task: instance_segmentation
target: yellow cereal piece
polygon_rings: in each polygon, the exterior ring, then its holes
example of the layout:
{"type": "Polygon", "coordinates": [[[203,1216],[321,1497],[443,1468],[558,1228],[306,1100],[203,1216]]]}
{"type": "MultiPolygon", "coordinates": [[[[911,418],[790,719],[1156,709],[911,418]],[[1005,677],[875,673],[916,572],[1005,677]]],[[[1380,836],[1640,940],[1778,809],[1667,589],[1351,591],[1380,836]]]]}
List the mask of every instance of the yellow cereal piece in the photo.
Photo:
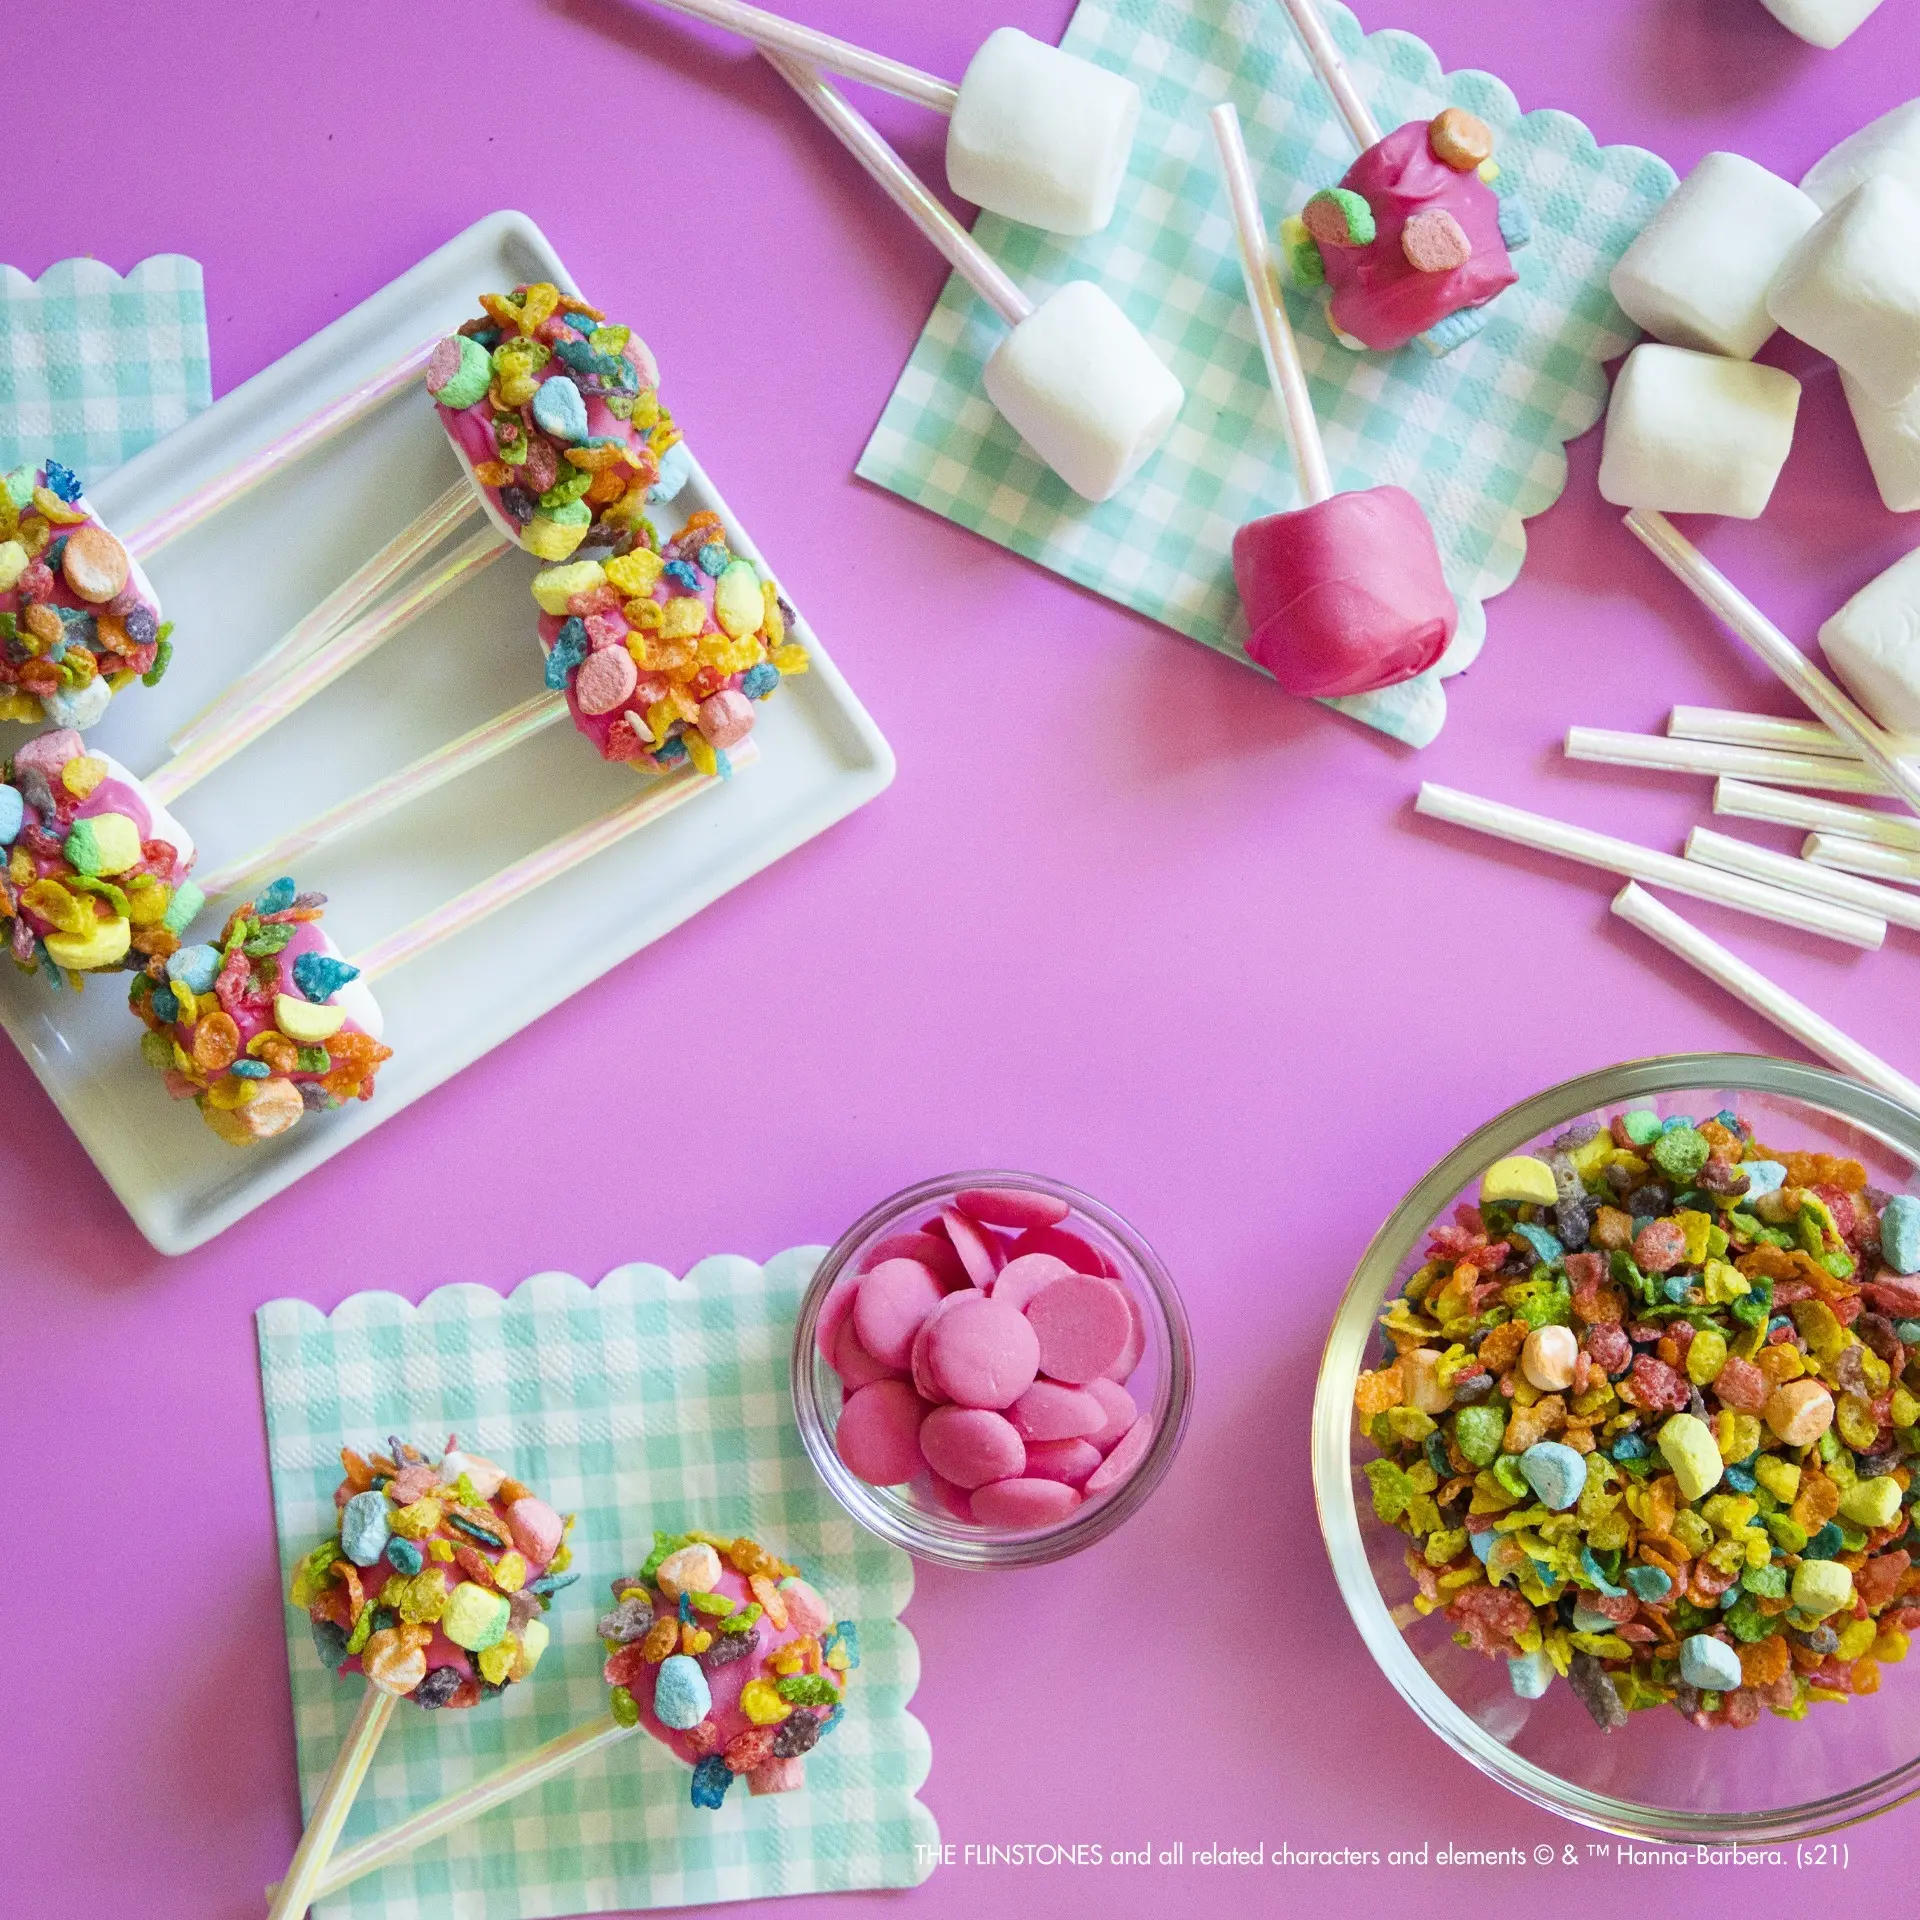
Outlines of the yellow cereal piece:
{"type": "Polygon", "coordinates": [[[46,488],[36,486],[33,490],[32,500],[35,510],[47,521],[55,525],[77,525],[85,522],[89,516],[83,508],[69,504],[46,488]]]}
{"type": "Polygon", "coordinates": [[[57,966],[75,971],[87,971],[113,966],[128,954],[131,944],[131,926],[126,917],[117,915],[95,920],[85,930],[76,933],[54,932],[46,935],[45,944],[48,955],[57,966]]]}
{"type": "Polygon", "coordinates": [[[1791,1505],[1798,1493],[1801,1477],[1801,1467],[1778,1456],[1769,1454],[1755,1461],[1752,1470],[1757,1481],[1781,1503],[1791,1505]]]}
{"type": "MultiPolygon", "coordinates": [[[[636,636],[659,633],[663,620],[663,609],[659,603],[649,598],[637,597],[627,601],[622,608],[623,615],[636,636]]],[[[641,664],[646,665],[644,654],[639,654],[641,664]]]]}
{"type": "Polygon", "coordinates": [[[129,920],[134,927],[152,926],[163,920],[171,900],[173,890],[148,875],[138,875],[126,884],[129,920]]]}
{"type": "Polygon", "coordinates": [[[426,1542],[427,1551],[430,1558],[437,1563],[452,1564],[456,1558],[452,1543],[443,1539],[435,1538],[426,1542]]]}
{"type": "Polygon", "coordinates": [[[680,1652],[685,1655],[696,1656],[710,1648],[713,1642],[713,1633],[708,1629],[697,1627],[690,1622],[681,1623],[680,1638],[680,1652]]]}
{"type": "Polygon", "coordinates": [[[525,1586],[528,1576],[528,1566],[520,1552],[509,1550],[495,1563],[493,1571],[493,1583],[503,1593],[516,1592],[525,1586]]]}
{"type": "Polygon", "coordinates": [[[626,597],[650,596],[662,574],[665,564],[658,553],[637,547],[628,553],[608,561],[604,568],[606,580],[626,597]]]}
{"type": "Polygon", "coordinates": [[[780,607],[779,593],[771,581],[762,582],[762,611],[761,628],[770,647],[778,647],[785,639],[785,619],[780,607]]]}
{"type": "Polygon", "coordinates": [[[707,622],[707,610],[699,596],[682,596],[668,600],[662,610],[662,637],[669,640],[691,638],[703,633],[707,622]]]}
{"type": "Polygon", "coordinates": [[[14,692],[0,698],[0,720],[24,723],[36,723],[44,718],[44,711],[38,699],[29,694],[14,692]]]}
{"type": "Polygon", "coordinates": [[[1482,1177],[1481,1203],[1520,1203],[1552,1206],[1558,1197],[1552,1169],[1543,1161],[1522,1155],[1504,1158],[1494,1163],[1482,1177]]]}
{"type": "Polygon", "coordinates": [[[779,1694],[774,1685],[764,1679],[756,1679],[743,1686],[739,1699],[740,1708],[755,1725],[766,1726],[777,1725],[790,1717],[793,1709],[779,1694]]]}
{"type": "Polygon", "coordinates": [[[536,1617],[528,1621],[520,1631],[518,1648],[509,1676],[515,1683],[524,1680],[532,1674],[546,1650],[550,1640],[550,1630],[544,1620],[536,1617]]]}
{"type": "Polygon", "coordinates": [[[522,531],[522,545],[537,558],[557,563],[568,559],[581,543],[588,529],[588,523],[584,520],[577,524],[558,521],[544,513],[536,513],[522,531]]]}
{"type": "Polygon", "coordinates": [[[678,707],[671,699],[665,697],[650,704],[645,715],[646,726],[653,741],[662,742],[674,725],[681,717],[678,707]]]}
{"type": "Polygon", "coordinates": [[[31,563],[28,553],[18,540],[10,537],[0,542],[0,593],[10,592],[17,584],[20,577],[31,563]]]}
{"type": "Polygon", "coordinates": [[[771,656],[772,663],[785,678],[795,676],[809,671],[809,661],[804,647],[796,642],[788,642],[775,648],[771,656]]]}
{"type": "Polygon", "coordinates": [[[1837,1656],[1842,1662],[1849,1663],[1867,1656],[1874,1644],[1878,1633],[1876,1623],[1872,1619],[1862,1620],[1851,1620],[1839,1634],[1837,1656]]]}
{"type": "Polygon", "coordinates": [[[249,1078],[227,1075],[211,1083],[204,1097],[209,1109],[220,1112],[231,1112],[251,1103],[257,1096],[261,1083],[249,1078]]]}
{"type": "Polygon", "coordinates": [[[694,731],[684,735],[689,760],[701,775],[712,778],[717,772],[718,764],[714,750],[701,733],[694,731]]]}
{"type": "Polygon", "coordinates": [[[521,1652],[519,1642],[510,1634],[479,1652],[476,1662],[482,1678],[490,1684],[500,1685],[506,1682],[521,1652]]]}
{"type": "Polygon", "coordinates": [[[607,582],[611,576],[607,568],[594,561],[580,561],[546,569],[536,575],[531,586],[532,596],[543,612],[556,616],[564,616],[574,595],[591,592],[607,582]]]}
{"type": "Polygon", "coordinates": [[[78,755],[66,763],[61,772],[61,783],[69,793],[83,800],[92,794],[107,776],[108,768],[104,761],[94,755],[78,755]]]}
{"type": "Polygon", "coordinates": [[[443,1518],[442,1504],[430,1497],[423,1497],[390,1513],[388,1517],[391,1531],[403,1538],[414,1540],[424,1539],[438,1528],[443,1518]]]}

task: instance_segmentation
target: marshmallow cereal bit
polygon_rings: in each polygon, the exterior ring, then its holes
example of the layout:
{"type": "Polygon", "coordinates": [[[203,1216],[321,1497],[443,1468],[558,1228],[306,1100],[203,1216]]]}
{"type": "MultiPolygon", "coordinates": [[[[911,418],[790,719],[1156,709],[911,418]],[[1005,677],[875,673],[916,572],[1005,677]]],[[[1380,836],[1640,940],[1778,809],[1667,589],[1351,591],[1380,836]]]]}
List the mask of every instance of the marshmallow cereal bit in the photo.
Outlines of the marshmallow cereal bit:
{"type": "Polygon", "coordinates": [[[1892,512],[1920,511],[1920,389],[1892,407],[1883,407],[1871,399],[1857,381],[1842,371],[1841,384],[1883,503],[1892,512]]]}
{"type": "Polygon", "coordinates": [[[982,378],[988,397],[1038,458],[1076,492],[1094,502],[1111,498],[1137,473],[1165,439],[1185,402],[1185,389],[1112,297],[1090,281],[1078,280],[1062,286],[1005,337],[987,362],[982,378]]]}
{"type": "Polygon", "coordinates": [[[1824,211],[1833,207],[1876,173],[1900,176],[1908,185],[1920,190],[1920,98],[1897,107],[1837,144],[1810,169],[1800,182],[1803,191],[1824,211]]]}
{"type": "Polygon", "coordinates": [[[1819,629],[1819,643],[1832,670],[1854,697],[1883,727],[1896,732],[1920,732],[1920,549],[1914,550],[1861,589],[1819,629]]]}
{"type": "Polygon", "coordinates": [[[1768,12],[1783,26],[1803,40],[1816,47],[1830,50],[1839,46],[1863,24],[1881,4],[1881,0],[1761,0],[1768,12]]]}
{"type": "Polygon", "coordinates": [[[1006,218],[1063,235],[1082,236],[1102,231],[1110,222],[1127,169],[1142,102],[1132,81],[1008,26],[992,32],[968,64],[950,122],[946,148],[948,180],[956,194],[1006,218]]]}
{"type": "Polygon", "coordinates": [[[1801,390],[1798,380],[1778,369],[1646,342],[1632,351],[1616,379],[1608,410],[1598,487],[1611,504],[1677,513],[1713,513],[1752,520],[1764,511],[1790,450],[1801,390]]]}
{"type": "Polygon", "coordinates": [[[1716,151],[1706,155],[1654,215],[1615,265],[1610,280],[1612,294],[1627,315],[1662,343],[1749,360],[1775,331],[1775,323],[1767,307],[1767,294],[1789,250],[1819,220],[1821,208],[1807,194],[1740,155],[1716,151]]]}
{"type": "Polygon", "coordinates": [[[1769,312],[1779,325],[1833,359],[1880,406],[1896,406],[1920,385],[1920,189],[1894,176],[1876,174],[1827,211],[1788,253],[1768,297],[1769,312]]]}

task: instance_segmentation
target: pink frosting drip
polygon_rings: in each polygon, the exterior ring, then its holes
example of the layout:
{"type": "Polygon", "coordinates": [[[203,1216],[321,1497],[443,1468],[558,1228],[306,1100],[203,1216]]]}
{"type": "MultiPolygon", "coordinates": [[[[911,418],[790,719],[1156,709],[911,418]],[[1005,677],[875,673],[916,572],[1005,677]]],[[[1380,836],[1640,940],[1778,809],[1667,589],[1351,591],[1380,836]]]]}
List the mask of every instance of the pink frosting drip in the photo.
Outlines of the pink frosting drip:
{"type": "Polygon", "coordinates": [[[1395,350],[1455,312],[1483,305],[1519,279],[1500,230],[1498,198],[1474,171],[1458,172],[1432,156],[1428,121],[1403,125],[1360,156],[1339,184],[1366,199],[1376,222],[1376,239],[1364,248],[1322,247],[1334,325],[1374,350],[1395,350]],[[1472,257],[1462,266],[1440,273],[1421,273],[1405,256],[1400,235],[1410,217],[1429,208],[1442,208],[1457,220],[1472,246],[1472,257]]]}

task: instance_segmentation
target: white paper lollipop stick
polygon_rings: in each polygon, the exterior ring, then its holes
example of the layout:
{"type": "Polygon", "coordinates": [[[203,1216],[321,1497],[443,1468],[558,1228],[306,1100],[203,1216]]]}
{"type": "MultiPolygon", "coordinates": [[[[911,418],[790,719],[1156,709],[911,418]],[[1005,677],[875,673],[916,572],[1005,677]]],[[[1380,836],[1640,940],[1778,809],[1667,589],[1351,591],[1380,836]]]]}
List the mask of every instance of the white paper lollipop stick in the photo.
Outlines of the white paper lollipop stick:
{"type": "Polygon", "coordinates": [[[1290,444],[1305,505],[1316,504],[1333,496],[1334,487],[1298,346],[1279,292],[1251,166],[1235,106],[1224,102],[1209,113],[1231,207],[1245,285],[1273,391],[1286,417],[1290,444]]]}
{"type": "Polygon", "coordinates": [[[1363,151],[1379,143],[1382,137],[1381,127],[1356,88],[1342,55],[1313,0],[1280,0],[1305,48],[1309,58],[1340,115],[1346,123],[1356,148],[1363,151]]]}
{"type": "Polygon", "coordinates": [[[342,1829],[390,1719],[398,1696],[368,1683],[348,1733],[324,1781],[286,1877],[272,1901],[267,1920],[301,1920],[317,1895],[318,1882],[333,1853],[342,1829]]]}
{"type": "Polygon", "coordinates": [[[763,47],[764,57],[969,284],[1011,327],[1032,316],[1034,303],[840,92],[801,59],[763,47]]]}
{"type": "Polygon", "coordinates": [[[1808,836],[1802,847],[1803,861],[1824,868],[1910,886],[1920,886],[1920,853],[1816,831],[1808,836]]]}
{"type": "Polygon", "coordinates": [[[559,1736],[519,1759],[424,1808],[407,1819],[334,1856],[313,1892],[314,1899],[324,1898],[506,1802],[541,1785],[587,1759],[638,1734],[637,1727],[622,1726],[608,1715],[559,1736]]]}
{"type": "Polygon", "coordinates": [[[1920,821],[1731,778],[1721,778],[1713,791],[1716,814],[1827,832],[1905,850],[1920,852],[1920,821]]]}
{"type": "Polygon", "coordinates": [[[1920,813],[1920,769],[1900,760],[1886,731],[1795,645],[1659,512],[1637,508],[1626,515],[1626,525],[1808,708],[1845,740],[1907,806],[1920,813]]]}
{"type": "Polygon", "coordinates": [[[1891,791],[1875,770],[1861,762],[1575,726],[1568,729],[1563,747],[1568,758],[1603,764],[1712,777],[1729,776],[1744,782],[1855,794],[1884,795],[1891,791]]]}
{"type": "MultiPolygon", "coordinates": [[[[1825,758],[1851,759],[1859,757],[1851,744],[1820,723],[1706,707],[1675,706],[1666,725],[1668,738],[1746,746],[1825,758]]],[[[1888,735],[1889,747],[1903,759],[1920,758],[1920,738],[1910,735],[1888,735]]]]}
{"type": "Polygon", "coordinates": [[[1883,920],[1770,885],[1727,874],[1632,843],[1429,782],[1421,785],[1415,805],[1419,813],[1487,835],[1870,950],[1881,948],[1887,927],[1883,920]]]}
{"type": "Polygon", "coordinates": [[[1830,1065],[1872,1087],[1915,1112],[1920,1112],[1920,1087],[1636,885],[1630,882],[1612,902],[1611,911],[1703,974],[1830,1065]]]}
{"type": "Polygon", "coordinates": [[[1848,907],[1909,929],[1920,929],[1920,898],[1843,871],[1836,871],[1703,827],[1694,827],[1686,843],[1685,858],[1705,865],[1848,907]]]}
{"type": "MultiPolygon", "coordinates": [[[[542,885],[724,783],[720,775],[704,776],[689,766],[659,778],[634,798],[553,842],[385,938],[353,960],[368,985],[542,885]]],[[[749,738],[730,752],[730,764],[737,771],[758,759],[757,745],[749,738]]]]}
{"type": "Polygon", "coordinates": [[[169,746],[177,752],[216,731],[287,670],[303,661],[309,653],[400,579],[411,566],[443,538],[481,510],[471,484],[463,478],[362,567],[330,593],[213,701],[169,738],[169,746]]]}
{"type": "Polygon", "coordinates": [[[668,9],[724,28],[766,50],[781,52],[841,76],[860,81],[950,117],[959,99],[959,87],[911,66],[737,0],[657,0],[668,9]]]}
{"type": "Polygon", "coordinates": [[[147,558],[252,489],[289,462],[313,450],[380,407],[420,376],[441,336],[437,334],[371,378],[334,401],[191,494],[125,539],[126,550],[136,559],[147,558]]]}
{"type": "Polygon", "coordinates": [[[146,784],[162,805],[168,805],[238,753],[498,557],[511,550],[511,543],[489,528],[474,535],[427,573],[420,583],[333,636],[234,715],[218,733],[202,735],[146,778],[146,784]]]}
{"type": "Polygon", "coordinates": [[[195,882],[214,901],[256,879],[288,870],[320,847],[375,822],[500,755],[566,716],[568,710],[564,694],[546,693],[518,705],[300,826],[209,874],[195,875],[195,882]]]}

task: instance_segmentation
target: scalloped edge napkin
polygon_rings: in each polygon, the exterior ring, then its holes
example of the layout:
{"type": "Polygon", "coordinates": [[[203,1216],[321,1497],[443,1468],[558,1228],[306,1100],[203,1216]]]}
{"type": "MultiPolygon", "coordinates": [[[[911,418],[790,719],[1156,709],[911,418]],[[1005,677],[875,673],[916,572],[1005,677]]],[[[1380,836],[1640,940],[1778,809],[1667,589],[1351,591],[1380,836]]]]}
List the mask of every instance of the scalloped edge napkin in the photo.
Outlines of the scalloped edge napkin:
{"type": "MultiPolygon", "coordinates": [[[[1076,497],[1026,450],[984,397],[979,373],[1005,328],[956,276],[950,279],[855,470],[862,476],[1250,666],[1228,550],[1241,523],[1301,504],[1277,404],[1269,396],[1205,112],[1223,98],[1235,101],[1273,223],[1343,174],[1355,152],[1279,5],[1256,0],[1081,0],[1061,45],[1138,82],[1146,104],[1119,210],[1105,233],[1075,242],[982,214],[974,233],[1037,299],[1073,277],[1093,278],[1116,298],[1186,384],[1189,399],[1167,443],[1117,498],[1097,507],[1076,497]]],[[[1612,264],[1676,182],[1667,162],[1634,146],[1599,147],[1581,122],[1555,110],[1522,114],[1504,83],[1480,71],[1445,75],[1425,42],[1397,30],[1365,35],[1346,7],[1324,0],[1328,24],[1385,129],[1462,104],[1494,128],[1504,185],[1525,191],[1536,238],[1514,257],[1521,275],[1478,338],[1438,361],[1416,344],[1394,355],[1356,354],[1335,342],[1318,296],[1288,295],[1337,487],[1403,484],[1427,507],[1462,618],[1456,642],[1438,668],[1396,688],[1326,703],[1416,748],[1438,736],[1447,708],[1441,680],[1468,667],[1485,639],[1485,600],[1512,584],[1525,556],[1524,520],[1557,500],[1567,480],[1563,444],[1597,422],[1607,399],[1604,365],[1640,337],[1607,289],[1612,264]]]]}
{"type": "MultiPolygon", "coordinates": [[[[513,1920],[918,1883],[928,1875],[938,1828],[916,1795],[932,1764],[927,1731],[906,1709],[919,1678],[918,1646],[898,1616],[913,1592],[912,1561],[847,1518],[809,1465],[792,1418],[788,1359],[800,1298],[824,1248],[784,1251],[761,1267],[736,1255],[703,1259],[682,1281],[656,1265],[622,1265],[592,1287],[565,1273],[535,1274],[506,1297],[474,1284],[441,1287],[416,1306],[387,1291],[355,1294],[328,1316],[301,1300],[274,1300],[257,1313],[283,1604],[293,1563],[330,1528],[340,1445],[382,1446],[391,1433],[436,1446],[449,1434],[500,1461],[577,1520],[572,1541],[581,1581],[554,1599],[551,1645],[534,1677],[470,1712],[396,1714],[349,1821],[346,1845],[607,1709],[595,1627],[614,1577],[642,1564],[654,1531],[709,1526],[748,1532],[802,1566],[839,1614],[858,1621],[863,1652],[845,1719],[808,1760],[804,1791],[756,1799],[738,1790],[713,1814],[690,1806],[690,1772],[643,1733],[319,1904],[315,1914],[405,1920],[513,1920]]],[[[303,1617],[285,1609],[302,1798],[309,1807],[351,1719],[359,1689],[322,1668],[303,1617]]]]}

